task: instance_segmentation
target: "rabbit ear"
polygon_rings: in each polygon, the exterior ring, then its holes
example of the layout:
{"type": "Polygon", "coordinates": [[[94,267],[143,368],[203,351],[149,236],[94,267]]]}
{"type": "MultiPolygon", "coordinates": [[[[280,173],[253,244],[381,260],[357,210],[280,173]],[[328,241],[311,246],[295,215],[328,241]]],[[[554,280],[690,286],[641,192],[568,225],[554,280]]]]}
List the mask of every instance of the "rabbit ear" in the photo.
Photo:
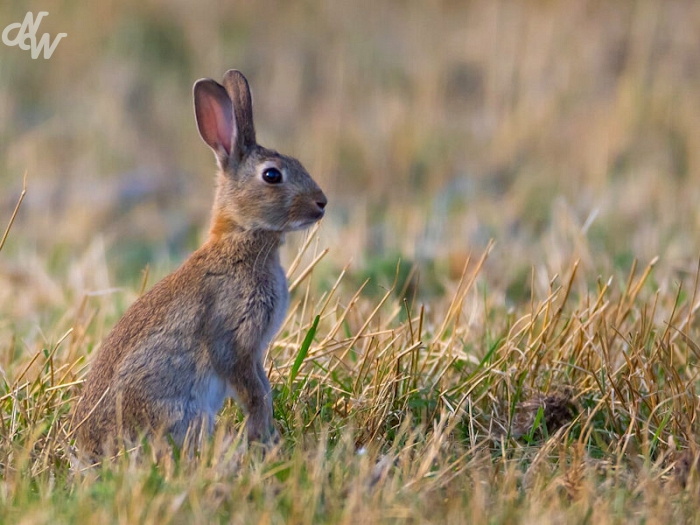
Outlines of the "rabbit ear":
{"type": "Polygon", "coordinates": [[[253,121],[252,102],[251,94],[247,80],[241,72],[236,70],[228,70],[224,76],[223,84],[232,102],[237,130],[237,142],[233,147],[238,147],[240,155],[256,144],[255,130],[253,121]]]}
{"type": "Polygon", "coordinates": [[[232,111],[232,102],[225,88],[213,80],[209,79],[200,79],[194,85],[193,89],[196,121],[200,135],[205,142],[214,152],[221,168],[225,166],[231,154],[232,147],[236,142],[236,127],[234,121],[234,115],[232,111]]]}

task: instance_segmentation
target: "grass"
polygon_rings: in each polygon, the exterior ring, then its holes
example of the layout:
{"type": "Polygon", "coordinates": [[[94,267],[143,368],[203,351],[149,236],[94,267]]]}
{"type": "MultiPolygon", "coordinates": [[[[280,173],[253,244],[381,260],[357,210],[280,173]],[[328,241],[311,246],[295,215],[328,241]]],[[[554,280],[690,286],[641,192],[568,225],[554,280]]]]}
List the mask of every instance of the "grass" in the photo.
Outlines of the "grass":
{"type": "MultiPolygon", "coordinates": [[[[0,46],[0,225],[0,307],[0,522],[25,524],[91,522],[116,523],[698,523],[698,429],[700,257],[698,190],[700,181],[697,37],[700,32],[700,7],[693,1],[569,2],[293,3],[239,2],[226,6],[205,2],[194,11],[185,2],[165,9],[159,0],[128,0],[83,7],[81,2],[55,2],[41,31],[68,33],[49,62],[30,60],[19,49],[0,46]],[[148,444],[92,469],[70,468],[74,406],[90,362],[112,325],[140,293],[170,271],[196,246],[212,196],[212,158],[195,133],[190,87],[198,76],[219,76],[230,67],[241,68],[252,82],[260,141],[301,158],[329,196],[328,217],[308,235],[290,235],[284,254],[293,292],[289,315],[267,354],[276,421],[283,441],[268,454],[242,446],[243,415],[232,402],[221,411],[214,436],[194,453],[161,454],[148,444]]],[[[0,28],[42,5],[7,2],[0,7],[0,28]]]]}
{"type": "Polygon", "coordinates": [[[698,277],[665,293],[652,286],[654,260],[645,268],[631,267],[627,281],[582,279],[577,262],[563,278],[553,278],[547,293],[516,312],[491,303],[480,275],[489,251],[470,264],[444,301],[419,306],[388,289],[378,302],[344,290],[343,276],[320,297],[312,292],[313,271],[293,263],[301,276],[285,327],[270,350],[270,377],[275,390],[275,415],[284,439],[279,447],[265,456],[241,443],[242,415],[232,403],[223,410],[214,436],[194,454],[157,454],[147,445],[99,466],[79,471],[70,468],[71,433],[70,408],[75,401],[86,366],[85,356],[104,329],[97,307],[87,301],[61,337],[33,350],[15,341],[16,356],[5,357],[0,413],[2,434],[0,499],[6,522],[36,523],[94,521],[155,523],[256,522],[333,523],[418,521],[491,523],[542,522],[617,523],[671,519],[675,522],[693,521],[696,511],[697,358],[700,350],[689,335],[696,323],[698,277]]]}

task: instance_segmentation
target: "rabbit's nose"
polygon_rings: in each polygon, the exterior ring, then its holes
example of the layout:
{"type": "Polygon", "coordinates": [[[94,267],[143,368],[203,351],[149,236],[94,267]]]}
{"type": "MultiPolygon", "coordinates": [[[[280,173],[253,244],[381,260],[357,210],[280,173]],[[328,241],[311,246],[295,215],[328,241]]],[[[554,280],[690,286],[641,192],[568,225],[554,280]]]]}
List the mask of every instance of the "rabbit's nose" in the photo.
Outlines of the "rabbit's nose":
{"type": "Polygon", "coordinates": [[[316,196],[316,204],[318,208],[322,211],[324,210],[327,204],[327,200],[326,196],[322,193],[320,195],[316,196]]]}

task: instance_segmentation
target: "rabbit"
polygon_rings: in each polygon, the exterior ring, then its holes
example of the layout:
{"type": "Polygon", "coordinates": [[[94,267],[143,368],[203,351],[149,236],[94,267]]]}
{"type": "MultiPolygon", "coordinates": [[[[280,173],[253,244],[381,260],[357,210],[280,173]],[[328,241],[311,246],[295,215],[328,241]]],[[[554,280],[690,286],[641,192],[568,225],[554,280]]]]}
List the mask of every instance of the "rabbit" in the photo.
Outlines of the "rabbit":
{"type": "Polygon", "coordinates": [[[165,437],[181,447],[188,432],[212,432],[216,415],[227,397],[233,397],[247,414],[247,440],[269,442],[277,438],[272,411],[271,388],[263,364],[266,349],[283,322],[288,305],[288,289],[285,273],[280,263],[279,248],[287,232],[304,229],[323,218],[328,199],[298,160],[259,145],[256,141],[249,84],[241,72],[230,69],[224,76],[222,85],[211,79],[197,80],[193,89],[196,122],[202,139],[214,152],[218,166],[217,183],[208,238],[175,272],[169,275],[133,303],[106,338],[85,380],[84,391],[73,416],[77,448],[93,458],[114,452],[121,439],[134,440],[144,435],[165,437]]]}

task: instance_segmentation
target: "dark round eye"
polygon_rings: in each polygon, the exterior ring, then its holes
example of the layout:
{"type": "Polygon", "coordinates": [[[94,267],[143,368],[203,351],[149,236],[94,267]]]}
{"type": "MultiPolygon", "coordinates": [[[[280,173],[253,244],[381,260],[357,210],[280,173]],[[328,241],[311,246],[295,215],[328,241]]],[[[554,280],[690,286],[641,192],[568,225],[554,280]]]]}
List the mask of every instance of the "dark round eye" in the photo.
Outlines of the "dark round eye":
{"type": "Polygon", "coordinates": [[[282,174],[278,169],[274,168],[267,168],[262,174],[262,178],[266,183],[273,184],[278,184],[282,182],[282,174]]]}

